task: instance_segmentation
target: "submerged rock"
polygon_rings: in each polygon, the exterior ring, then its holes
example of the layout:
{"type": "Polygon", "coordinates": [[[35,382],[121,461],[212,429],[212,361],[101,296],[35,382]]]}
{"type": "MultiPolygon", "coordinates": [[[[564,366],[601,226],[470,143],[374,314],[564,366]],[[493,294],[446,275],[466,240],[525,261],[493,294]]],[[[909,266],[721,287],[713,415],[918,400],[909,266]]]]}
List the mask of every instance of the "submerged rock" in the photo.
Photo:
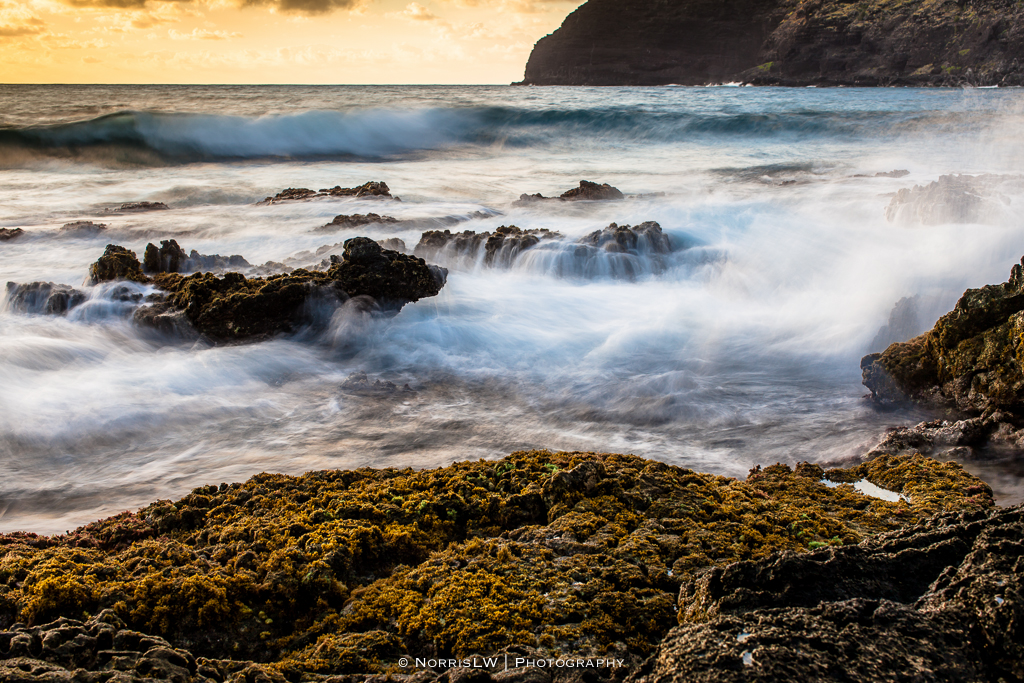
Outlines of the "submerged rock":
{"type": "Polygon", "coordinates": [[[0,241],[9,241],[18,238],[25,234],[24,230],[20,228],[0,228],[0,241]]]}
{"type": "Polygon", "coordinates": [[[671,243],[667,235],[663,233],[660,225],[653,221],[648,221],[633,227],[626,225],[620,226],[612,222],[608,227],[590,234],[580,239],[577,243],[599,248],[611,253],[645,253],[666,254],[672,251],[671,243]]]}
{"type": "Polygon", "coordinates": [[[124,203],[114,211],[118,212],[127,213],[144,212],[166,210],[170,209],[167,205],[161,202],[154,202],[145,201],[141,202],[124,203]]]}
{"type": "Polygon", "coordinates": [[[436,258],[442,254],[475,261],[482,255],[485,265],[507,267],[513,263],[519,254],[537,245],[543,240],[561,238],[559,234],[546,229],[536,229],[524,230],[516,226],[499,226],[493,233],[468,231],[453,234],[448,230],[436,230],[424,232],[413,253],[428,258],[436,258]]]}
{"type": "Polygon", "coordinates": [[[519,199],[512,203],[515,207],[542,201],[568,201],[585,200],[600,201],[619,200],[624,198],[622,192],[606,183],[600,184],[585,180],[581,180],[579,186],[563,193],[558,197],[545,197],[541,194],[522,194],[519,199]]]}
{"type": "MultiPolygon", "coordinates": [[[[0,576],[13,577],[0,595],[0,628],[34,628],[60,617],[79,620],[108,608],[143,640],[145,632],[166,640],[148,647],[179,648],[220,663],[210,665],[224,681],[224,658],[261,660],[294,681],[310,675],[387,672],[402,655],[460,657],[514,648],[543,655],[600,656],[612,651],[633,663],[655,649],[688,605],[677,601],[681,585],[700,580],[708,569],[746,560],[804,557],[808,549],[827,545],[853,561],[865,553],[853,545],[874,534],[913,525],[941,510],[964,511],[982,520],[992,499],[966,493],[982,483],[955,465],[921,458],[882,458],[857,470],[830,470],[832,479],[867,477],[912,499],[895,503],[866,497],[848,486],[826,487],[821,467],[777,465],[754,471],[746,482],[692,471],[628,455],[529,451],[494,461],[465,462],[433,470],[396,469],[312,472],[299,477],[263,473],[242,484],[200,487],[177,502],[165,501],[86,526],[64,536],[0,535],[0,576]]],[[[0,634],[0,660],[25,655],[11,644],[37,641],[0,634]]],[[[933,566],[938,556],[928,550],[915,566],[933,566]]],[[[964,555],[957,545],[949,557],[964,555]]]]}
{"type": "Polygon", "coordinates": [[[699,681],[760,681],[793,680],[845,681],[950,680],[975,681],[1020,680],[1024,677],[1024,641],[1019,630],[1024,614],[1022,599],[1024,564],[1024,508],[1020,507],[941,515],[918,526],[868,539],[856,546],[827,548],[803,555],[788,553],[708,570],[683,586],[679,597],[681,626],[668,633],[655,657],[629,679],[631,683],[699,681]]]}
{"type": "Polygon", "coordinates": [[[363,214],[338,215],[329,223],[317,229],[318,232],[353,228],[367,225],[382,224],[394,224],[399,222],[396,218],[389,216],[384,216],[373,213],[363,214]]]}
{"type": "Polygon", "coordinates": [[[75,289],[68,285],[49,282],[36,282],[25,284],[10,282],[6,284],[8,306],[16,311],[32,314],[64,315],[71,309],[83,303],[88,297],[85,293],[75,289]]]}
{"type": "Polygon", "coordinates": [[[271,197],[268,197],[257,204],[266,205],[287,201],[295,201],[329,197],[385,198],[398,200],[400,198],[392,196],[386,183],[379,181],[370,181],[360,186],[351,188],[343,188],[339,186],[316,191],[306,188],[288,188],[271,197]]]}
{"type": "Polygon", "coordinates": [[[91,221],[75,221],[63,225],[58,231],[58,236],[73,237],[95,236],[107,230],[108,225],[100,223],[98,224],[91,221]]]}

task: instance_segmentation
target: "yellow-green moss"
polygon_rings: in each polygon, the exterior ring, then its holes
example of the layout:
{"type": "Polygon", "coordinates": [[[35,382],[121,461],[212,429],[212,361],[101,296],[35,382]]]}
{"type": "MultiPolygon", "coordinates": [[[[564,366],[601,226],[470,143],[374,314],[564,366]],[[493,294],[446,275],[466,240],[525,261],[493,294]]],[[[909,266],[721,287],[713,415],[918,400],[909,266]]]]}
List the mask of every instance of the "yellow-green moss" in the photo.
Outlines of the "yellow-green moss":
{"type": "Polygon", "coordinates": [[[162,636],[201,655],[273,662],[283,672],[348,673],[365,670],[386,671],[402,653],[460,657],[516,645],[575,655],[596,654],[624,647],[645,655],[676,621],[678,585],[702,567],[761,557],[781,549],[800,551],[826,544],[855,543],[866,535],[913,523],[940,510],[979,509],[992,505],[989,489],[955,465],[920,457],[882,457],[853,469],[829,471],[831,480],[867,480],[910,496],[910,503],[891,503],[866,497],[847,486],[826,487],[821,468],[810,464],[756,468],[745,481],[704,474],[628,455],[532,451],[514,453],[500,461],[461,463],[434,470],[397,469],[313,472],[300,477],[261,474],[242,484],[201,487],[178,501],[160,501],[134,514],[123,514],[50,539],[15,535],[0,538],[0,617],[39,623],[59,615],[77,617],[110,606],[133,628],[162,636]]]}

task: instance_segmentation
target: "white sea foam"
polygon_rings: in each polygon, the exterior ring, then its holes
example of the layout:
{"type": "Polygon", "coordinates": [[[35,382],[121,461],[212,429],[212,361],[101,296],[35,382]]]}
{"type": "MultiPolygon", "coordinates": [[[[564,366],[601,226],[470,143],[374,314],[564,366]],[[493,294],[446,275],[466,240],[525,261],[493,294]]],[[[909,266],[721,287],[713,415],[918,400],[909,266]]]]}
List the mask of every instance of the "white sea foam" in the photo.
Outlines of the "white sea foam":
{"type": "MultiPolygon", "coordinates": [[[[9,505],[0,529],[56,530],[207,483],[244,478],[263,469],[297,473],[313,468],[370,465],[432,466],[532,447],[632,452],[697,469],[741,477],[755,464],[856,455],[870,447],[884,426],[921,417],[918,413],[876,414],[862,400],[858,362],[898,299],[918,293],[948,310],[965,287],[1003,281],[1020,254],[1024,228],[1016,222],[911,227],[887,223],[883,212],[892,192],[953,172],[1015,173],[1020,146],[1019,94],[945,92],[663,88],[631,90],[454,89],[261,91],[263,110],[240,95],[216,112],[186,95],[162,95],[163,109],[192,115],[135,118],[152,145],[189,146],[215,156],[308,156],[302,160],[214,161],[130,168],[64,159],[0,171],[0,225],[24,228],[25,236],[0,245],[2,280],[63,282],[87,293],[87,302],[62,318],[0,310],[0,500],[9,505]],[[171,238],[204,254],[242,254],[249,262],[317,260],[311,252],[359,234],[401,238],[411,250],[432,220],[486,211],[449,229],[491,231],[502,225],[555,230],[565,238],[520,254],[510,269],[454,261],[445,290],[387,319],[355,304],[324,313],[322,327],[259,344],[219,347],[139,330],[129,320],[136,303],[110,286],[83,286],[89,266],[111,242],[142,252],[147,242],[171,238]],[[604,255],[578,265],[571,242],[613,223],[634,225],[657,220],[678,248],[670,254],[604,255]],[[286,187],[352,186],[384,179],[403,202],[336,199],[258,206],[255,202],[286,187]],[[511,204],[523,192],[556,196],[583,178],[613,184],[631,196],[623,202],[511,204]],[[406,222],[324,234],[315,230],[337,215],[370,212],[393,216],[406,222]],[[343,387],[355,372],[417,390],[414,394],[360,392],[343,387]],[[58,240],[59,226],[80,218],[108,224],[106,234],[58,240]],[[403,147],[422,151],[381,161],[314,158],[319,149],[371,155],[403,147]],[[139,214],[111,212],[124,201],[166,201],[172,210],[139,214]],[[864,125],[858,119],[895,122],[899,137],[864,125]],[[873,177],[896,167],[911,170],[905,179],[873,177]],[[627,261],[633,266],[629,278],[615,269],[627,261]],[[641,122],[661,129],[631,132],[641,122]]],[[[28,119],[24,96],[6,110],[28,119]]],[[[1005,492],[1020,484],[1011,477],[1000,484],[1005,492]]],[[[37,110],[55,105],[39,94],[37,110]]],[[[1024,200],[1010,190],[1010,207],[1024,200]]]]}

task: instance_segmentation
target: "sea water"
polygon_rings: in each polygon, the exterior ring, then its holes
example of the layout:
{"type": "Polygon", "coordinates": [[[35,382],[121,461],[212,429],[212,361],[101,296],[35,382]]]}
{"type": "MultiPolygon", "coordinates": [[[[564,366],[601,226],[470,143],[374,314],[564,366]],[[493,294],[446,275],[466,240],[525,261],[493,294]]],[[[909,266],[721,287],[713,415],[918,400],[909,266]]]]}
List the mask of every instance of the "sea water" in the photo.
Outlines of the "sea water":
{"type": "MultiPolygon", "coordinates": [[[[924,411],[878,413],[865,398],[858,365],[898,299],[918,295],[922,332],[968,288],[1003,281],[1024,252],[1024,185],[1014,181],[1024,154],[1024,92],[1017,90],[224,86],[0,86],[0,227],[24,229],[22,237],[0,244],[1,281],[65,283],[82,289],[90,299],[65,317],[27,314],[0,301],[0,530],[60,531],[205,484],[242,480],[260,471],[292,473],[324,468],[431,467],[531,448],[627,452],[698,470],[741,477],[755,464],[837,461],[865,453],[887,426],[924,419],[924,411]],[[251,264],[308,260],[308,252],[359,235],[402,239],[411,251],[425,228],[488,231],[502,225],[557,230],[565,244],[612,223],[635,225],[657,220],[675,249],[655,262],[641,257],[627,277],[611,268],[569,269],[550,251],[525,252],[508,269],[452,259],[445,289],[386,318],[349,305],[327,313],[323,326],[253,343],[222,345],[140,329],[130,322],[134,304],[113,298],[110,286],[83,287],[89,265],[113,242],[141,253],[147,243],[169,238],[202,254],[243,255],[251,264]],[[889,221],[884,211],[897,191],[953,173],[1001,175],[997,208],[966,223],[889,221]],[[402,202],[341,198],[258,205],[285,187],[350,187],[380,179],[402,202]],[[627,195],[623,201],[512,204],[523,193],[557,196],[583,179],[611,184],[627,195]],[[373,212],[403,221],[329,233],[316,231],[336,215],[373,212]],[[79,219],[108,225],[103,234],[68,236],[58,228],[79,219]],[[164,202],[170,210],[132,214],[113,211],[124,202],[164,202]],[[409,390],[373,390],[377,379],[409,390]],[[364,372],[371,388],[345,381],[364,372]]],[[[1004,468],[989,469],[1001,503],[1020,499],[1020,477],[1004,468]]]]}

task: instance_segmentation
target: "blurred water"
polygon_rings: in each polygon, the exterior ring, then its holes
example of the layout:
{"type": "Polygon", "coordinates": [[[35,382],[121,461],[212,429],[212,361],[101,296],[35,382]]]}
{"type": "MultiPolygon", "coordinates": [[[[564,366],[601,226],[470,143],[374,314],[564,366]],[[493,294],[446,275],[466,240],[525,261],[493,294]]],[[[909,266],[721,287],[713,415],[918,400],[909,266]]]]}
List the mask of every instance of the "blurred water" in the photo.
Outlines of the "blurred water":
{"type": "MultiPolygon", "coordinates": [[[[90,300],[65,318],[28,314],[0,306],[0,529],[61,530],[203,484],[242,479],[262,470],[295,473],[327,467],[440,465],[467,458],[494,458],[525,447],[629,452],[728,476],[743,476],[753,464],[837,459],[862,454],[888,425],[917,420],[924,414],[876,413],[863,399],[858,363],[898,298],[921,293],[932,317],[950,308],[964,288],[1002,281],[1024,252],[1024,227],[1015,219],[1024,195],[1012,178],[1000,188],[1001,212],[972,224],[908,225],[888,223],[883,212],[895,191],[951,173],[1020,174],[1024,96],[1017,90],[662,88],[0,86],[0,227],[23,228],[26,235],[0,245],[0,274],[6,282],[48,281],[79,286],[108,241],[141,251],[147,242],[171,238],[204,254],[242,254],[251,264],[313,257],[302,253],[358,235],[402,238],[411,250],[424,229],[470,216],[451,230],[492,230],[500,225],[553,229],[565,238],[527,251],[507,269],[456,258],[445,290],[385,320],[350,306],[336,311],[325,328],[256,344],[218,347],[135,329],[127,318],[134,304],[118,301],[111,287],[84,288],[90,300]],[[671,254],[638,256],[627,278],[606,262],[575,270],[567,265],[572,241],[612,223],[634,225],[657,220],[678,249],[671,254]],[[255,203],[287,187],[352,186],[383,179],[402,202],[333,199],[259,206],[255,203]],[[524,192],[556,196],[584,179],[613,184],[628,195],[621,202],[512,204],[524,192]],[[326,233],[316,231],[337,215],[374,211],[407,222],[326,233]],[[373,392],[342,386],[357,371],[415,391],[373,392]],[[128,201],[165,201],[170,211],[124,215],[110,210],[128,201]],[[106,223],[100,235],[68,237],[57,230],[75,219],[106,223]],[[904,178],[874,176],[896,168],[910,171],[904,178]]],[[[1020,474],[986,465],[1002,503],[1021,498],[1020,474]]]]}

